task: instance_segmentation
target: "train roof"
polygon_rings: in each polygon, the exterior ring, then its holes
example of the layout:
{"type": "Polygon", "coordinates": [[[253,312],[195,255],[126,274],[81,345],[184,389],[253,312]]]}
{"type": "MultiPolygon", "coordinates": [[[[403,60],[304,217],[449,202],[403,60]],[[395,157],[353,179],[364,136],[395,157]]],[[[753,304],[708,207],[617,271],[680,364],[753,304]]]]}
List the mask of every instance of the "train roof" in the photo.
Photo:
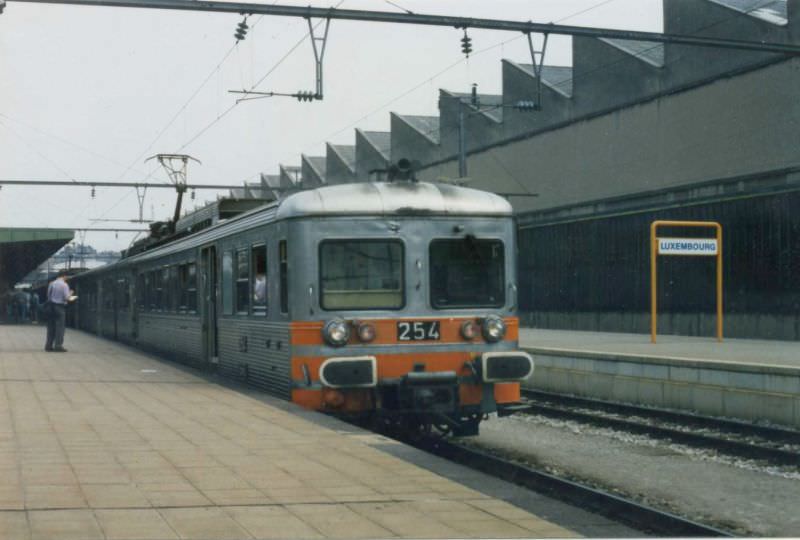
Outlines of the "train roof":
{"type": "Polygon", "coordinates": [[[402,182],[378,182],[356,183],[327,186],[295,193],[281,201],[277,214],[277,219],[318,215],[376,215],[388,217],[392,216],[413,215],[429,216],[433,215],[512,216],[512,207],[507,200],[493,193],[448,184],[400,181],[402,182]]]}
{"type": "MultiPolygon", "coordinates": [[[[341,216],[371,216],[394,217],[417,216],[424,217],[443,216],[510,217],[513,213],[510,203],[502,197],[490,192],[446,184],[401,181],[397,182],[382,182],[356,183],[326,186],[294,193],[279,201],[251,210],[190,235],[121,260],[118,265],[142,262],[167,254],[197,247],[227,236],[278,220],[306,217],[341,216]]],[[[102,267],[84,274],[100,272],[107,267],[102,267]]]]}

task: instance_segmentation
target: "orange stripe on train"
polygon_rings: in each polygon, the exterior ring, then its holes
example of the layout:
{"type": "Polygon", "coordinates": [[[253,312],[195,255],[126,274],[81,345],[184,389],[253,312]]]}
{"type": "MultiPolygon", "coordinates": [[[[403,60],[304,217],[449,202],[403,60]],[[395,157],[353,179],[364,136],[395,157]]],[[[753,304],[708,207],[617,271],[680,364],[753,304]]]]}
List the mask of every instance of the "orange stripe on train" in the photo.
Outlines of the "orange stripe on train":
{"type": "MultiPolygon", "coordinates": [[[[470,341],[464,340],[460,333],[461,325],[468,320],[476,321],[476,318],[464,318],[411,317],[407,318],[383,319],[359,319],[358,322],[370,323],[376,327],[376,339],[369,344],[376,345],[411,344],[421,346],[439,343],[485,343],[482,336],[470,341]],[[397,322],[404,321],[429,321],[436,320],[440,321],[440,339],[433,341],[401,341],[397,339],[397,322]]],[[[323,321],[297,321],[291,323],[291,345],[325,345],[322,335],[323,321]]],[[[504,319],[507,329],[504,341],[518,341],[518,319],[514,317],[508,317],[504,319]]],[[[360,345],[361,343],[353,330],[348,345],[360,345]]]]}

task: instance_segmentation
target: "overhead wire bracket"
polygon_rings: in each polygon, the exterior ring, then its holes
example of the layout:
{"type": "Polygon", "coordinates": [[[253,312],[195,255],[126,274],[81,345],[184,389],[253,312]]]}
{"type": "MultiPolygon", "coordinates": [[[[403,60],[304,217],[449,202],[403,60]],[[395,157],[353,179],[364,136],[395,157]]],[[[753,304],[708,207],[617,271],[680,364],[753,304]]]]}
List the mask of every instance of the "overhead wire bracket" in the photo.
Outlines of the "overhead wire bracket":
{"type": "Polygon", "coordinates": [[[266,92],[261,92],[252,90],[229,90],[228,93],[241,94],[244,96],[236,100],[236,104],[245,101],[275,97],[291,97],[295,98],[299,101],[307,101],[322,100],[324,96],[323,75],[323,64],[330,24],[330,18],[326,18],[324,29],[320,35],[315,32],[315,26],[312,22],[312,17],[306,17],[309,29],[309,36],[311,41],[315,63],[315,86],[314,90],[299,91],[294,93],[276,92],[272,91],[266,92]]]}
{"type": "Polygon", "coordinates": [[[315,60],[315,90],[314,99],[323,100],[323,61],[326,48],[330,22],[330,18],[326,18],[324,29],[322,35],[316,35],[314,26],[311,17],[307,17],[307,21],[315,60]]]}
{"type": "Polygon", "coordinates": [[[543,33],[544,39],[540,50],[536,50],[531,33],[526,31],[526,35],[530,51],[534,75],[537,81],[537,86],[535,100],[535,110],[541,110],[542,104],[542,69],[544,65],[544,61],[549,37],[549,33],[543,33]]]}
{"type": "Polygon", "coordinates": [[[147,185],[141,187],[141,192],[139,186],[135,186],[136,194],[138,203],[139,217],[139,222],[144,222],[143,215],[143,206],[146,193],[147,189],[147,185]]]}

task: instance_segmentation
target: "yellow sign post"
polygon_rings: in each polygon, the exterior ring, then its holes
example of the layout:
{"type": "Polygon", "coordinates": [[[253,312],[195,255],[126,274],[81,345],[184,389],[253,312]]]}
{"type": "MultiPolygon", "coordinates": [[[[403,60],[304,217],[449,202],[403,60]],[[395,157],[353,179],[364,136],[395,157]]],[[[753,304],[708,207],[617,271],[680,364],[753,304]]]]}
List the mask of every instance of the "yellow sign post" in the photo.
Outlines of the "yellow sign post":
{"type": "Polygon", "coordinates": [[[716,306],[717,310],[716,329],[716,336],[718,341],[722,341],[723,334],[722,245],[722,227],[718,222],[698,221],[676,221],[658,220],[651,223],[650,234],[651,268],[651,342],[656,344],[657,322],[657,255],[700,256],[716,256],[716,306]],[[716,238],[657,238],[657,230],[659,226],[680,227],[702,227],[715,229],[716,238]]]}

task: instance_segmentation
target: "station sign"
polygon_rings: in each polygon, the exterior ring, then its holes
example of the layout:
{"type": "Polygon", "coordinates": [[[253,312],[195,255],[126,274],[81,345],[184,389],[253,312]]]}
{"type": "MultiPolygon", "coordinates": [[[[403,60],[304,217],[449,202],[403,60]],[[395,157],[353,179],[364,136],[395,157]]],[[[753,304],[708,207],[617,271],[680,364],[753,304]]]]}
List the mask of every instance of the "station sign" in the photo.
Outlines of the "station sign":
{"type": "Polygon", "coordinates": [[[716,256],[718,253],[718,244],[717,239],[711,238],[666,238],[662,237],[657,240],[658,255],[678,255],[701,256],[716,256]]]}

